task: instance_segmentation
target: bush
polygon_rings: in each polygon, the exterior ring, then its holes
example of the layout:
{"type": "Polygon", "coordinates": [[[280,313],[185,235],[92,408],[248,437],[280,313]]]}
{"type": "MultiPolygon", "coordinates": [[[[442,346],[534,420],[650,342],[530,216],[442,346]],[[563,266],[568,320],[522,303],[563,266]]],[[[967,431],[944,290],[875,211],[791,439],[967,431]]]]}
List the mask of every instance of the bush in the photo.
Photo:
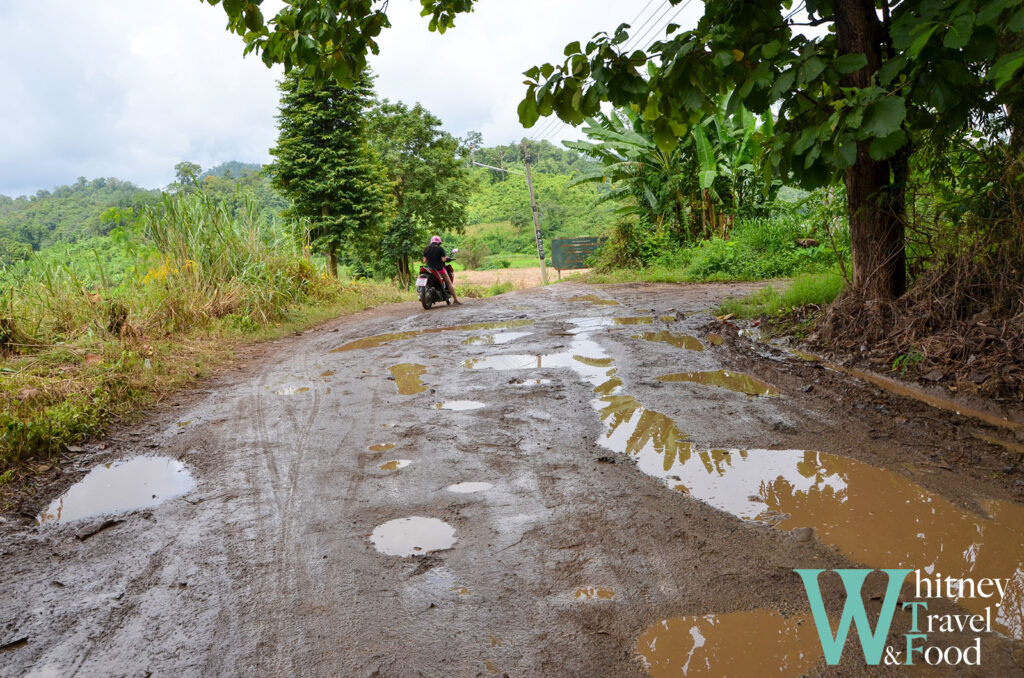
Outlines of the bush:
{"type": "Polygon", "coordinates": [[[477,269],[482,266],[486,258],[490,254],[490,250],[486,243],[479,239],[474,237],[470,237],[463,241],[459,249],[458,259],[466,269],[477,269]]]}

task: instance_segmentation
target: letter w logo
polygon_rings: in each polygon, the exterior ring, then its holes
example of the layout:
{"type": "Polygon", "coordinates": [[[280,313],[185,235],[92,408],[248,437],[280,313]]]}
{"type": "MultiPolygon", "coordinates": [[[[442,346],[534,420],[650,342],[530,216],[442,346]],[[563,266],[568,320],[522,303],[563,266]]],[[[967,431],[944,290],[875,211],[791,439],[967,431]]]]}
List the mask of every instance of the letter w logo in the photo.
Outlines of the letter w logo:
{"type": "Polygon", "coordinates": [[[796,569],[804,584],[826,661],[831,666],[839,663],[852,621],[856,626],[867,665],[878,665],[880,661],[895,611],[903,581],[912,569],[882,569],[888,576],[888,584],[876,627],[872,633],[861,595],[862,586],[868,574],[874,570],[866,569],[840,569],[834,570],[842,579],[846,592],[846,599],[836,634],[833,636],[818,583],[818,575],[826,570],[818,569],[796,569]]]}

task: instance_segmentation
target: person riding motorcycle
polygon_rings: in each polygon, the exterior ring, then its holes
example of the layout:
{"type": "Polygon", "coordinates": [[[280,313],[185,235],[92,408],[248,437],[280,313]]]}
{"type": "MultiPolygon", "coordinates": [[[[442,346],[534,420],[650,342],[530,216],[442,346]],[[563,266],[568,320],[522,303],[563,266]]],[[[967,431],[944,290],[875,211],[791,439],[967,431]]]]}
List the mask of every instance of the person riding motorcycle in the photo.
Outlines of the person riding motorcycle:
{"type": "Polygon", "coordinates": [[[449,260],[441,244],[442,240],[440,236],[435,235],[431,238],[430,243],[423,251],[423,260],[429,268],[438,273],[444,280],[452,296],[453,303],[460,306],[461,304],[456,295],[453,283],[444,264],[449,260]]]}

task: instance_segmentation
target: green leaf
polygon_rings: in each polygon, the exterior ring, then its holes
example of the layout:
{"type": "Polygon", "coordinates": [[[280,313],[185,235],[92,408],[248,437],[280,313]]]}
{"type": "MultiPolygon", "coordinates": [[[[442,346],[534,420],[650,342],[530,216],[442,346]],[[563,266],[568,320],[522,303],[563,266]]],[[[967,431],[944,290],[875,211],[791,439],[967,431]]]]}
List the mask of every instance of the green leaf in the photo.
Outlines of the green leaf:
{"type": "Polygon", "coordinates": [[[781,44],[776,39],[762,45],[761,54],[762,58],[767,59],[771,59],[780,53],[781,49],[781,44]]]}
{"type": "Polygon", "coordinates": [[[833,60],[832,64],[836,71],[844,75],[856,72],[867,65],[867,57],[863,54],[844,54],[833,60]]]}
{"type": "Polygon", "coordinates": [[[539,118],[539,114],[532,88],[518,107],[518,114],[520,122],[525,128],[529,128],[533,126],[539,118]]]}
{"type": "Polygon", "coordinates": [[[802,65],[800,72],[800,80],[803,82],[812,82],[825,68],[825,61],[815,56],[810,58],[802,65]]]}
{"type": "Polygon", "coordinates": [[[953,49],[960,49],[967,45],[970,40],[974,25],[974,18],[973,14],[967,13],[958,15],[954,18],[943,40],[943,45],[948,48],[953,49]]]}
{"type": "MultiPolygon", "coordinates": [[[[931,27],[919,29],[920,31],[916,38],[912,42],[908,52],[911,58],[916,59],[924,48],[934,32],[936,31],[939,26],[938,24],[932,24],[931,27]]],[[[927,26],[927,24],[923,24],[922,27],[927,26]]]]}
{"type": "Polygon", "coordinates": [[[891,157],[901,148],[906,144],[907,138],[903,130],[897,130],[889,135],[873,139],[869,147],[869,153],[872,159],[878,161],[884,160],[891,157]]]}
{"type": "Polygon", "coordinates": [[[575,41],[568,44],[564,49],[564,55],[567,57],[581,52],[581,46],[579,41],[575,41]]]}
{"type": "Polygon", "coordinates": [[[999,59],[987,75],[987,79],[994,81],[996,88],[1001,89],[1007,85],[1013,78],[1016,73],[1024,64],[1024,50],[1018,50],[1018,51],[1005,55],[999,59]]]}
{"type": "Polygon", "coordinates": [[[692,133],[696,144],[699,165],[700,167],[699,174],[700,186],[702,189],[709,188],[713,182],[717,172],[717,160],[710,142],[702,126],[695,126],[692,133]]]}
{"type": "Polygon", "coordinates": [[[906,116],[906,109],[905,100],[901,97],[893,95],[884,97],[870,104],[865,112],[864,120],[860,128],[860,138],[879,137],[884,137],[898,130],[906,116]]]}

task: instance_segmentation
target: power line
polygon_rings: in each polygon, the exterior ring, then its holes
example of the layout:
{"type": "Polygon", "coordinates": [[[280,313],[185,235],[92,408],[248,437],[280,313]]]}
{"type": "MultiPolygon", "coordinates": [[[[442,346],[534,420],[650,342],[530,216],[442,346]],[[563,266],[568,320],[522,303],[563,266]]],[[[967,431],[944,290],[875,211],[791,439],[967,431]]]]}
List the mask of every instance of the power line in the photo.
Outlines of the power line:
{"type": "MultiPolygon", "coordinates": [[[[654,24],[640,37],[632,44],[635,49],[645,44],[646,37],[657,28],[662,18],[670,12],[673,8],[671,5],[668,10],[662,14],[658,21],[654,24]]],[[[666,30],[669,25],[682,13],[692,0],[687,0],[662,26],[662,31],[666,30]]],[[[629,48],[627,42],[627,46],[623,50],[625,53],[629,48]]]]}
{"type": "Polygon", "coordinates": [[[654,25],[671,10],[672,6],[671,5],[670,0],[663,0],[662,5],[655,9],[648,17],[635,31],[633,35],[626,43],[623,47],[623,52],[628,51],[631,45],[635,43],[635,39],[638,34],[650,25],[652,20],[655,21],[654,25]],[[662,12],[661,16],[656,20],[655,17],[663,7],[667,7],[666,11],[662,12]]]}

